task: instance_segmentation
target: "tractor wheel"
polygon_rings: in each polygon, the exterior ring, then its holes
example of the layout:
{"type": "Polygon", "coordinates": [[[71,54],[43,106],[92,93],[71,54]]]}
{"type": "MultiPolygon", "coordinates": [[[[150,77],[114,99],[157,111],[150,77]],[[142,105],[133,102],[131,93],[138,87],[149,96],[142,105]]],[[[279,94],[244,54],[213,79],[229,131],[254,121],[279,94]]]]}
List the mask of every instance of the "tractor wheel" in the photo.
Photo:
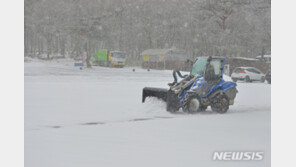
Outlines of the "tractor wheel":
{"type": "Polygon", "coordinates": [[[226,113],[229,108],[229,101],[228,97],[224,94],[219,94],[215,96],[212,100],[211,104],[211,108],[212,110],[221,114],[224,113],[226,113]]]}
{"type": "Polygon", "coordinates": [[[207,107],[207,106],[202,105],[200,101],[200,97],[196,96],[191,96],[193,97],[189,97],[187,104],[185,105],[183,109],[185,111],[183,112],[191,113],[195,113],[201,111],[205,111],[207,107]]]}
{"type": "Polygon", "coordinates": [[[188,113],[193,113],[197,112],[200,106],[200,103],[198,99],[197,98],[193,98],[189,100],[187,105],[189,105],[187,107],[188,113]]]}

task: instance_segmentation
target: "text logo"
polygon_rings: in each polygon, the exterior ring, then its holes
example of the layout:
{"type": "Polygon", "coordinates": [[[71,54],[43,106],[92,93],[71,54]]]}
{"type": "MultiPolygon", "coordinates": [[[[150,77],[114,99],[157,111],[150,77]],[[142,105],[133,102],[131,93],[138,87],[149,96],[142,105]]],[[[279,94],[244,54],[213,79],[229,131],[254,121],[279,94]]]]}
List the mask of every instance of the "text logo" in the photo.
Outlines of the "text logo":
{"type": "Polygon", "coordinates": [[[244,152],[234,152],[229,151],[225,152],[214,152],[213,156],[213,160],[220,161],[259,161],[263,159],[264,155],[264,153],[262,152],[252,152],[248,151],[244,152]]]}

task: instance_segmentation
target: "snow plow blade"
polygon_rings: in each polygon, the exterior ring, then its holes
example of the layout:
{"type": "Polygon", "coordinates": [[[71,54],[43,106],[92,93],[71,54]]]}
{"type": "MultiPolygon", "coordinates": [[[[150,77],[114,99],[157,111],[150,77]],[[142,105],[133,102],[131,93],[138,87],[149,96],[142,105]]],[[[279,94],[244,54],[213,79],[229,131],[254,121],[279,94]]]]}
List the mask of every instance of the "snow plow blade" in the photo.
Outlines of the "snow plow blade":
{"type": "Polygon", "coordinates": [[[143,87],[142,97],[142,101],[144,104],[146,97],[156,97],[160,99],[161,99],[166,102],[167,94],[168,90],[167,89],[159,88],[145,87],[144,89],[143,87]]]}

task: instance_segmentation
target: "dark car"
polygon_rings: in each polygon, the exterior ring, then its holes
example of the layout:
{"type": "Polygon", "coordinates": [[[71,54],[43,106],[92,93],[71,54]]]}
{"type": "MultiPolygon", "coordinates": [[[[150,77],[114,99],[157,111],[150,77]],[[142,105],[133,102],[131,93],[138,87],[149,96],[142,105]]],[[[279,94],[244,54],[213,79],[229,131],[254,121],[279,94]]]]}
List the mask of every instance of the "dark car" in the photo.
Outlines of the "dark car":
{"type": "Polygon", "coordinates": [[[266,72],[265,79],[267,80],[268,84],[271,84],[271,70],[270,69],[266,72]]]}

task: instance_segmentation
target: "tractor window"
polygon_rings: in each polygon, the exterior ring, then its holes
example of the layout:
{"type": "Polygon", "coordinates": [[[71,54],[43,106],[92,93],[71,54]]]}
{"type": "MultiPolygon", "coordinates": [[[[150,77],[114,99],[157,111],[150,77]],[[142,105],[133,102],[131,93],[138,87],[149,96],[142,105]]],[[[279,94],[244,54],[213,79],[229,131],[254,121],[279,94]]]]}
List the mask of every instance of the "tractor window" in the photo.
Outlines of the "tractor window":
{"type": "Polygon", "coordinates": [[[205,67],[207,62],[207,58],[199,58],[194,64],[192,68],[191,74],[194,75],[203,75],[204,73],[205,67]]]}
{"type": "Polygon", "coordinates": [[[213,60],[213,62],[212,60],[210,64],[213,66],[215,75],[220,75],[221,69],[221,64],[220,60],[213,60]]]}
{"type": "Polygon", "coordinates": [[[204,76],[207,81],[216,81],[220,79],[221,77],[222,72],[221,67],[222,67],[221,60],[217,59],[213,59],[206,67],[206,69],[205,76],[204,76]]]}

